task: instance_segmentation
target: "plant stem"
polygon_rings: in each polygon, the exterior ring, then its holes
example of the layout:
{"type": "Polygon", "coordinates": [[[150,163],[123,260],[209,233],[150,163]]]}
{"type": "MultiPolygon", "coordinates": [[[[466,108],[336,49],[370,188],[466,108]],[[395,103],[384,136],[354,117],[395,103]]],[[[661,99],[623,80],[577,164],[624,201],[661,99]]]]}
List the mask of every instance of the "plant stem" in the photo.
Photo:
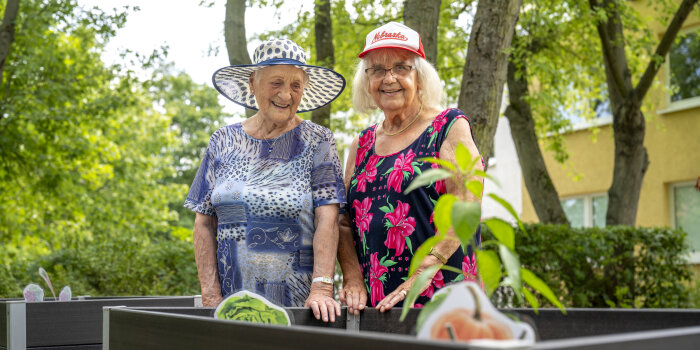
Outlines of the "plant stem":
{"type": "Polygon", "coordinates": [[[467,288],[468,290],[471,294],[474,300],[475,304],[475,310],[474,317],[477,321],[481,321],[481,306],[480,301],[478,295],[474,292],[472,287],[468,283],[467,288]]]}

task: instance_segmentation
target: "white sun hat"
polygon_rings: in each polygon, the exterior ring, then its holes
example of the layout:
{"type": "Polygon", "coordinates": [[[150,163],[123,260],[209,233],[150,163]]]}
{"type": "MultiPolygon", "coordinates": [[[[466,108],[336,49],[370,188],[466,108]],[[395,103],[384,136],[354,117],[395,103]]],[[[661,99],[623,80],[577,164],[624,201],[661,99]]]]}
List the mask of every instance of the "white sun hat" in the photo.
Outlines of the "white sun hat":
{"type": "Polygon", "coordinates": [[[303,91],[302,97],[297,112],[302,113],[323,107],[339,96],[346,84],[344,77],[340,74],[328,68],[306,64],[307,54],[302,48],[292,41],[287,39],[274,39],[261,43],[256,49],[253,56],[253,64],[247,65],[238,65],[223,67],[214,73],[212,79],[214,87],[223,95],[235,103],[250,109],[258,110],[257,102],[250,90],[249,81],[250,75],[255,71],[263,67],[275,65],[289,65],[299,68],[307,73],[309,80],[303,91]]]}

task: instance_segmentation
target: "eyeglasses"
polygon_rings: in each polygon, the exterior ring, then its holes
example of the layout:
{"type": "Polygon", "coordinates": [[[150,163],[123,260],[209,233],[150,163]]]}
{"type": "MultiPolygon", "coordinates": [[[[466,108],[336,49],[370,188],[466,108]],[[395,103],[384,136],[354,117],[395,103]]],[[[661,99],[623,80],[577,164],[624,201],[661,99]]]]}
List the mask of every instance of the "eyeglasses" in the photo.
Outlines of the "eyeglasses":
{"type": "Polygon", "coordinates": [[[387,71],[391,72],[392,76],[397,77],[404,77],[408,75],[414,67],[409,65],[396,65],[392,68],[374,67],[365,69],[365,73],[374,79],[383,79],[385,76],[387,71]]]}

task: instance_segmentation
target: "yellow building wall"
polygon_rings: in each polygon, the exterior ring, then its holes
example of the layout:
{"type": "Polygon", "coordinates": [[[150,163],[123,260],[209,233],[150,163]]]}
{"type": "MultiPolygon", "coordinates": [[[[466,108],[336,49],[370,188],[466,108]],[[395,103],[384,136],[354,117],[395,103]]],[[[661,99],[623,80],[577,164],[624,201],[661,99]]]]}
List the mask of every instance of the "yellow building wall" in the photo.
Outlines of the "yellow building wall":
{"type": "MultiPolygon", "coordinates": [[[[650,163],[642,185],[636,222],[638,226],[671,226],[670,209],[669,184],[685,181],[694,181],[700,174],[700,107],[661,115],[654,115],[648,120],[645,141],[650,163]]],[[[565,136],[566,144],[569,155],[568,161],[563,165],[555,161],[552,152],[544,151],[544,157],[547,168],[560,197],[566,197],[607,192],[611,184],[614,158],[614,144],[611,125],[601,127],[597,137],[593,138],[591,130],[583,130],[570,133],[565,136]]],[[[523,208],[522,219],[527,222],[538,222],[537,217],[526,189],[523,183],[523,208]]]]}
{"type": "MultiPolygon", "coordinates": [[[[654,106],[644,112],[647,117],[645,142],[650,162],[641,190],[636,221],[637,226],[671,226],[669,185],[677,182],[694,181],[700,176],[700,103],[686,109],[668,113],[657,113],[660,109],[668,107],[666,93],[658,86],[649,92],[645,101],[652,101],[654,106]]],[[[591,129],[570,132],[565,135],[565,143],[570,158],[563,164],[554,161],[553,152],[542,150],[546,165],[560,198],[605,193],[611,185],[614,160],[614,143],[611,124],[599,127],[595,138],[591,129]]],[[[523,181],[523,203],[522,220],[528,222],[539,222],[530,198],[523,181]]],[[[684,23],[683,30],[700,29],[700,19],[696,12],[684,23]]],[[[665,29],[656,22],[650,25],[656,32],[665,29]]],[[[643,16],[653,17],[650,11],[640,8],[643,16]]],[[[661,83],[665,81],[663,68],[657,77],[661,83]]],[[[643,2],[634,2],[635,8],[643,2]]]]}

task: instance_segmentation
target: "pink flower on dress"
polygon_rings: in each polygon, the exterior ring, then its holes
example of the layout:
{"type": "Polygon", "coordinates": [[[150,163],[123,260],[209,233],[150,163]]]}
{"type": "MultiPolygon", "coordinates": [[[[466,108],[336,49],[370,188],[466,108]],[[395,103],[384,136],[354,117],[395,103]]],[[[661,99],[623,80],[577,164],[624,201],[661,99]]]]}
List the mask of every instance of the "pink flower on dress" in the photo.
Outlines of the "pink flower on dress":
{"type": "Polygon", "coordinates": [[[360,164],[364,158],[366,153],[372,146],[374,142],[375,136],[374,130],[371,129],[359,138],[358,143],[358,147],[356,155],[355,164],[360,164]]]}
{"type": "MultiPolygon", "coordinates": [[[[438,194],[442,194],[446,193],[446,187],[445,182],[444,180],[440,180],[435,183],[435,188],[438,194]]],[[[431,166],[431,168],[435,169],[440,168],[438,164],[434,163],[432,163],[431,166]]]]}
{"type": "Polygon", "coordinates": [[[414,172],[412,162],[415,155],[412,150],[408,150],[407,154],[399,154],[394,163],[393,169],[389,175],[387,183],[389,189],[393,188],[397,192],[401,193],[401,187],[404,176],[404,171],[409,171],[412,175],[414,172]]]}
{"type": "Polygon", "coordinates": [[[435,134],[440,132],[442,128],[447,122],[447,118],[444,113],[433,120],[432,125],[432,131],[429,136],[431,137],[435,134]]]}
{"type": "Polygon", "coordinates": [[[363,234],[368,231],[369,225],[372,219],[373,214],[369,212],[372,204],[370,197],[365,197],[362,202],[356,199],[353,202],[353,208],[355,211],[355,222],[359,229],[360,236],[360,240],[363,240],[363,234]]]}
{"type": "Polygon", "coordinates": [[[435,290],[436,290],[445,286],[444,279],[444,277],[441,270],[438,270],[437,274],[434,276],[428,288],[422,293],[419,295],[424,296],[425,296],[431,299],[434,294],[435,290]]]}
{"type": "Polygon", "coordinates": [[[434,222],[434,211],[433,211],[430,216],[429,221],[432,225],[433,223],[434,230],[434,234],[437,235],[438,235],[438,231],[437,227],[434,222]]]}
{"type": "Polygon", "coordinates": [[[474,281],[477,279],[478,273],[475,253],[472,253],[472,257],[465,256],[462,263],[462,270],[465,277],[465,280],[474,281]]]}
{"type": "Polygon", "coordinates": [[[387,213],[385,214],[384,218],[387,218],[392,226],[388,229],[387,237],[384,243],[387,248],[396,250],[395,256],[400,256],[405,248],[405,237],[409,236],[415,230],[416,220],[412,217],[407,216],[410,208],[410,204],[397,201],[397,205],[393,212],[387,213]]]}
{"type": "Polygon", "coordinates": [[[387,273],[388,271],[387,267],[380,264],[377,258],[378,253],[372,253],[370,259],[370,294],[372,306],[376,306],[378,302],[385,298],[382,281],[380,279],[384,273],[387,273]]]}
{"type": "Polygon", "coordinates": [[[357,192],[366,192],[366,185],[368,182],[372,182],[376,179],[377,171],[376,166],[380,158],[375,155],[371,155],[368,160],[366,164],[363,172],[357,176],[357,192]]]}

